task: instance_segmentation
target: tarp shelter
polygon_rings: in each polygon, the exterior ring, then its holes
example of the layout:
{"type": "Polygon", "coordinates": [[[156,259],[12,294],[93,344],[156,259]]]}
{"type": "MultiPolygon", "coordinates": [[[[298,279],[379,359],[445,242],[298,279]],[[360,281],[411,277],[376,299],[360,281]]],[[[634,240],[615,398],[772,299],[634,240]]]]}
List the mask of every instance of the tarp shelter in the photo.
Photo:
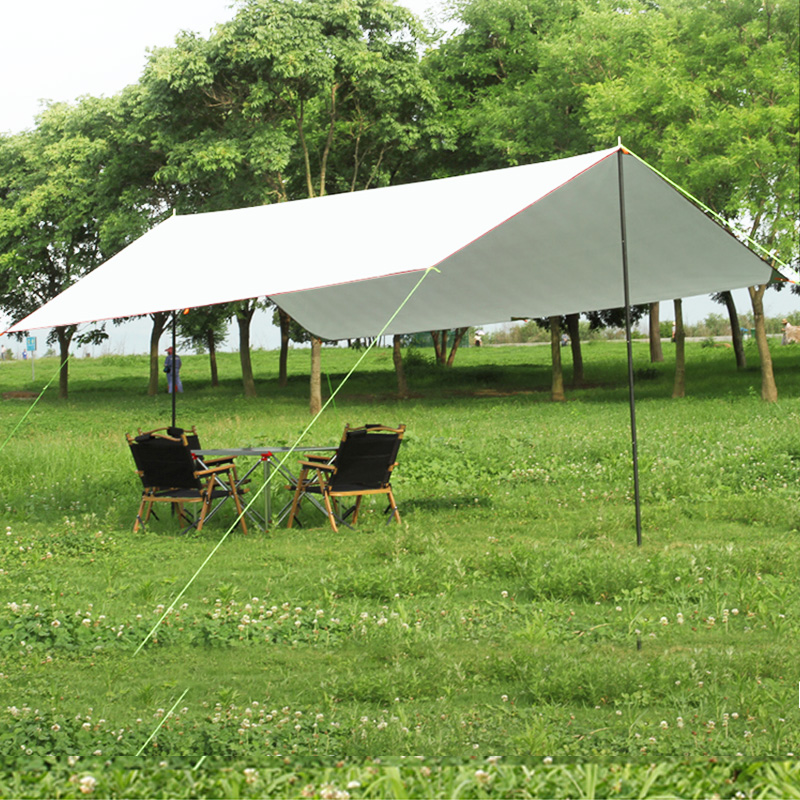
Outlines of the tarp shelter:
{"type": "MultiPolygon", "coordinates": [[[[545,317],[686,297],[769,282],[773,269],[651,169],[621,147],[553,161],[457,177],[265,206],[169,218],[10,330],[20,331],[166,311],[268,296],[308,330],[328,340],[503,322],[516,317],[545,317]]],[[[628,349],[637,541],[641,543],[641,528],[630,335],[628,349]]]]}
{"type": "Polygon", "coordinates": [[[406,333],[618,307],[624,305],[623,243],[627,252],[630,304],[693,296],[767,282],[772,268],[638,159],[617,148],[547,162],[430,181],[263,206],[169,218],[9,330],[21,331],[269,296],[307,329],[327,340],[378,334],[427,269],[435,266],[383,333],[406,333]],[[621,232],[620,190],[624,191],[625,240],[621,232]]]}

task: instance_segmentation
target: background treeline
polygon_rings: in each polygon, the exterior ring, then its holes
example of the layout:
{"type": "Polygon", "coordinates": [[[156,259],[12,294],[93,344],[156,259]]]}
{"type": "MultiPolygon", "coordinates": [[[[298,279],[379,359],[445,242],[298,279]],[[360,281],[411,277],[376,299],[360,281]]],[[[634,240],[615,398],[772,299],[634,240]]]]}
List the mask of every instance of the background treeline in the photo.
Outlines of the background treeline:
{"type": "MultiPolygon", "coordinates": [[[[523,323],[514,325],[510,324],[500,330],[491,332],[482,338],[484,343],[493,344],[509,344],[533,342],[550,342],[549,328],[540,326],[534,319],[523,323]]],[[[732,331],[729,318],[721,314],[710,313],[703,319],[693,324],[684,323],[683,327],[686,338],[731,337],[732,331]]],[[[580,340],[616,339],[625,338],[625,328],[615,327],[592,328],[590,321],[581,320],[579,324],[580,340]]],[[[770,336],[781,336],[783,329],[783,318],[773,317],[765,317],[765,331],[770,336]]],[[[739,315],[740,332],[746,331],[745,337],[751,335],[754,329],[753,313],[739,315]]],[[[672,320],[662,320],[659,324],[659,334],[662,339],[671,339],[673,324],[672,320]]],[[[789,314],[788,321],[792,324],[800,324],[800,311],[789,314]]],[[[632,330],[632,338],[644,338],[648,334],[640,330],[632,330]]]]}
{"type": "MultiPolygon", "coordinates": [[[[185,214],[300,199],[564,157],[615,144],[618,137],[724,219],[738,222],[768,251],[790,264],[798,261],[799,109],[798,5],[780,0],[738,0],[700,5],[688,0],[600,2],[527,0],[472,0],[453,5],[452,34],[428,28],[405,8],[387,0],[237,0],[235,16],[207,37],[181,32],[172,46],[153,49],[139,81],[109,98],[82,97],[76,104],[54,103],[41,113],[33,130],[0,137],[0,311],[12,320],[25,316],[172,213],[185,214]]],[[[228,320],[237,322],[245,395],[254,393],[248,330],[255,310],[270,303],[255,299],[194,314],[184,338],[202,342],[211,353],[228,320]]],[[[72,343],[103,339],[103,329],[79,331],[70,326],[54,330],[50,338],[65,362],[72,343]]],[[[157,343],[168,322],[167,314],[154,314],[149,391],[157,391],[157,343]]],[[[308,336],[276,308],[284,343],[308,336]]],[[[67,396],[67,363],[61,374],[60,394],[67,396]]],[[[765,286],[752,297],[756,318],[765,286]]]]}

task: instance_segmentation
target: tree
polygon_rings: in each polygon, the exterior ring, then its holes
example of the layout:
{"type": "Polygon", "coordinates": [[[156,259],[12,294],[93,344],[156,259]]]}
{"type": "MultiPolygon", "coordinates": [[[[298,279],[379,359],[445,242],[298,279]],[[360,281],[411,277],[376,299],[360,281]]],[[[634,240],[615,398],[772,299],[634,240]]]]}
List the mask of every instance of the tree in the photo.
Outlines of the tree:
{"type": "Polygon", "coordinates": [[[716,302],[725,304],[728,313],[731,329],[732,343],[736,359],[737,369],[741,370],[746,368],[746,359],[742,334],[735,302],[731,291],[724,291],[712,295],[712,299],[716,302]]]}
{"type": "Polygon", "coordinates": [[[753,308],[755,335],[761,363],[762,384],[761,391],[761,398],[768,402],[776,402],[778,395],[777,389],[772,368],[772,361],[766,334],[763,304],[763,296],[768,285],[764,284],[748,288],[753,308]]]}
{"type": "Polygon", "coordinates": [[[310,380],[310,414],[313,416],[319,413],[322,407],[321,392],[321,338],[311,335],[311,348],[312,354],[310,380]]]}
{"type": "Polygon", "coordinates": [[[170,321],[171,317],[171,312],[156,312],[148,315],[152,321],[152,325],[150,338],[149,359],[149,372],[148,395],[153,396],[157,395],[160,375],[159,368],[159,343],[162,335],[170,321]]]}
{"type": "MultiPolygon", "coordinates": [[[[586,107],[600,142],[619,135],[635,144],[638,153],[689,191],[725,222],[747,224],[750,238],[788,263],[797,260],[800,171],[797,140],[800,129],[800,66],[796,9],[775,0],[734,0],[724,3],[697,4],[686,0],[665,0],[657,5],[629,4],[636,14],[624,14],[616,2],[583,16],[574,47],[591,55],[604,67],[587,87],[586,107]],[[626,53],[612,33],[624,29],[635,30],[638,38],[633,51],[626,53]]],[[[771,371],[771,360],[761,358],[762,371],[771,371]]],[[[764,386],[774,383],[773,375],[763,375],[764,386]]],[[[758,345],[766,351],[766,339],[758,345]]]]}
{"type": "Polygon", "coordinates": [[[257,297],[231,304],[229,307],[237,324],[239,335],[239,351],[244,393],[246,397],[256,397],[257,394],[252,366],[250,338],[250,328],[253,316],[257,309],[266,307],[265,301],[259,301],[257,297]]]}
{"type": "MultiPolygon", "coordinates": [[[[243,0],[234,19],[220,26],[208,40],[186,34],[177,39],[175,47],[155,50],[143,79],[151,112],[159,120],[157,139],[165,155],[160,179],[190,187],[184,202],[198,211],[320,196],[390,183],[398,165],[420,140],[420,111],[433,100],[433,93],[421,73],[416,47],[424,32],[410,11],[385,0],[243,0]]],[[[319,348],[312,347],[312,371],[316,370],[319,348]]]]}
{"type": "MultiPolygon", "coordinates": [[[[565,329],[568,333],[573,361],[573,385],[580,385],[584,379],[584,374],[579,324],[580,314],[570,314],[563,317],[536,318],[532,321],[540,328],[549,332],[552,340],[553,326],[553,319],[558,319],[558,333],[565,329]]],[[[560,348],[552,360],[553,380],[554,386],[560,386],[559,390],[563,395],[563,368],[560,348]]]]}
{"type": "Polygon", "coordinates": [[[699,4],[691,0],[601,0],[591,3],[546,3],[541,0],[473,0],[457,7],[462,30],[425,58],[442,98],[438,124],[440,131],[431,148],[437,174],[451,174],[552,158],[615,143],[619,136],[653,166],[684,187],[725,222],[748,222],[750,236],[787,263],[798,261],[798,141],[800,94],[797,16],[792,4],[773,0],[744,0],[699,4]]]}
{"type": "Polygon", "coordinates": [[[562,402],[565,400],[563,376],[561,357],[560,325],[561,319],[557,315],[549,318],[550,339],[552,363],[552,375],[551,398],[553,401],[562,402]]]}
{"type": "MultiPolygon", "coordinates": [[[[104,173],[110,158],[106,137],[113,121],[110,112],[114,101],[86,98],[76,106],[61,104],[51,106],[40,115],[34,130],[0,140],[0,306],[5,313],[17,319],[29,314],[95,268],[107,256],[103,246],[104,223],[110,218],[120,190],[104,173]]],[[[76,326],[65,326],[53,330],[49,341],[58,341],[61,364],[59,379],[59,398],[68,397],[69,349],[73,339],[79,342],[97,342],[105,336],[100,328],[78,334],[76,326]]]]}
{"type": "Polygon", "coordinates": [[[438,364],[444,367],[451,367],[454,362],[454,358],[464,336],[470,328],[462,327],[454,330],[452,344],[448,355],[448,330],[438,330],[430,332],[432,338],[436,360],[438,364]]]}
{"type": "Polygon", "coordinates": [[[408,397],[408,386],[403,365],[402,348],[404,337],[402,334],[395,334],[393,337],[393,361],[396,374],[398,390],[398,397],[404,399],[408,397]]]}
{"type": "Polygon", "coordinates": [[[290,331],[290,327],[293,321],[291,317],[281,308],[276,305],[276,310],[272,320],[276,323],[275,316],[277,316],[277,321],[280,331],[279,374],[279,386],[284,387],[288,384],[288,349],[291,336],[290,331]]]}
{"type": "Polygon", "coordinates": [[[279,326],[281,333],[281,345],[279,359],[279,385],[284,386],[288,383],[287,368],[289,342],[306,343],[312,343],[312,334],[290,316],[276,304],[273,314],[273,324],[279,326]]]}
{"type": "Polygon", "coordinates": [[[579,323],[580,314],[575,313],[566,315],[565,322],[570,341],[571,350],[573,362],[573,384],[580,385],[584,380],[584,374],[579,323]]]}
{"type": "Polygon", "coordinates": [[[649,334],[650,356],[651,363],[658,363],[663,362],[664,358],[661,344],[660,321],[660,302],[655,302],[650,304],[649,315],[649,334]]]}
{"type": "Polygon", "coordinates": [[[209,362],[212,388],[219,386],[219,381],[216,357],[217,348],[227,339],[228,322],[231,316],[231,310],[226,304],[191,309],[188,314],[182,314],[178,320],[178,332],[183,341],[200,352],[207,351],[209,355],[209,362]]]}
{"type": "Polygon", "coordinates": [[[460,30],[425,55],[425,70],[439,93],[439,111],[430,127],[431,145],[427,166],[435,177],[535,162],[580,153],[590,149],[591,133],[582,125],[580,112],[584,89],[571,79],[574,72],[568,52],[553,46],[571,30],[582,5],[576,0],[554,3],[543,0],[475,0],[454,6],[460,30]]]}
{"type": "Polygon", "coordinates": [[[674,338],[675,348],[675,373],[672,398],[683,398],[685,395],[685,333],[682,312],[682,299],[674,299],[675,328],[675,334],[674,338]]]}

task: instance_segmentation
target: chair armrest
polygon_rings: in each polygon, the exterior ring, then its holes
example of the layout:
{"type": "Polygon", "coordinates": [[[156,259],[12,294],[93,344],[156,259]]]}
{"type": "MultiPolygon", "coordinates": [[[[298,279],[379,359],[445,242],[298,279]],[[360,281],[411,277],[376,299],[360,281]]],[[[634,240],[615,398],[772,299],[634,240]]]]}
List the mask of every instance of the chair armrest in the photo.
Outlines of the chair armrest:
{"type": "Polygon", "coordinates": [[[333,465],[322,461],[316,460],[318,461],[301,460],[299,463],[301,467],[307,467],[313,469],[320,469],[328,471],[335,471],[336,467],[333,465]]]}
{"type": "Polygon", "coordinates": [[[195,471],[195,475],[199,477],[203,476],[231,471],[232,465],[228,464],[195,471]]]}

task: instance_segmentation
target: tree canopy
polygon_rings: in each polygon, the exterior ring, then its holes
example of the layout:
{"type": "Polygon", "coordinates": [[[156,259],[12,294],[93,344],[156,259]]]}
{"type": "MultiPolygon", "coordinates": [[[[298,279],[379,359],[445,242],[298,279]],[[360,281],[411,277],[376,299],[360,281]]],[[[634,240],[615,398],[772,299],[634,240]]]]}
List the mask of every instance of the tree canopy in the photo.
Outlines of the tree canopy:
{"type": "MultiPolygon", "coordinates": [[[[622,142],[725,219],[743,225],[758,242],[788,263],[798,263],[800,96],[797,6],[784,0],[737,0],[700,4],[687,0],[561,0],[461,0],[453,6],[456,29],[446,37],[427,30],[408,10],[390,0],[238,0],[235,16],[206,38],[183,32],[171,46],[153,49],[140,81],[111,99],[84,98],[75,105],[56,104],[45,111],[32,131],[0,138],[0,310],[18,319],[77,280],[165,215],[251,206],[552,159],[622,142]]],[[[237,316],[243,336],[246,315],[237,316]]]]}

